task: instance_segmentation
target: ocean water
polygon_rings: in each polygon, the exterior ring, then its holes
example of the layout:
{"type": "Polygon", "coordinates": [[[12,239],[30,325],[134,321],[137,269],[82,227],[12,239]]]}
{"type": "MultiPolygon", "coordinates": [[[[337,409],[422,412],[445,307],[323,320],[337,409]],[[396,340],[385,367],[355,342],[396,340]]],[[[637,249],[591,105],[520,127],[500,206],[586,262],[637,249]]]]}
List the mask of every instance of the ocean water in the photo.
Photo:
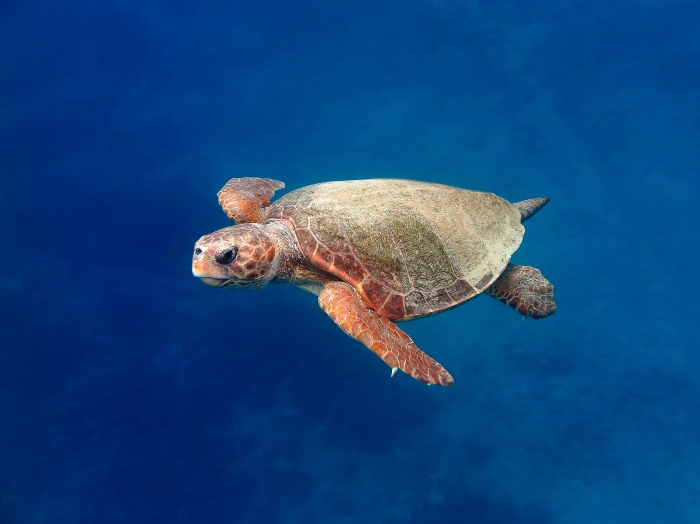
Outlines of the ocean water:
{"type": "Polygon", "coordinates": [[[24,0],[0,6],[0,330],[0,524],[213,523],[418,523],[446,521],[476,524],[691,524],[700,522],[700,356],[697,315],[700,206],[700,3],[693,1],[588,1],[444,0],[285,2],[24,0]],[[285,181],[288,190],[323,181],[378,177],[410,178],[494,192],[512,201],[547,195],[552,202],[531,220],[513,262],[537,266],[556,287],[557,314],[542,321],[527,321],[495,300],[480,297],[453,310],[401,326],[456,378],[453,388],[429,388],[390,368],[331,323],[312,296],[290,286],[271,286],[259,291],[224,291],[206,287],[189,272],[193,245],[200,236],[229,224],[214,196],[229,177],[269,177],[285,181]]]}

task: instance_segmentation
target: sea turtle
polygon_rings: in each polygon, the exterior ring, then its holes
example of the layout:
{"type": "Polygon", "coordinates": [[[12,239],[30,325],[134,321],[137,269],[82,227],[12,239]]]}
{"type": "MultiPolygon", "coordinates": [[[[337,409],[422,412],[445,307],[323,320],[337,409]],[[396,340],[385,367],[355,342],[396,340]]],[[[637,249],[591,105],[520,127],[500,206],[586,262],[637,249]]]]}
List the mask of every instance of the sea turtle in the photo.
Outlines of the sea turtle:
{"type": "Polygon", "coordinates": [[[363,343],[392,368],[391,376],[399,369],[426,384],[452,385],[453,379],[444,367],[420,350],[395,323],[420,318],[457,306],[483,292],[504,302],[525,317],[539,319],[554,314],[553,286],[534,267],[513,265],[508,262],[520,244],[525,230],[522,224],[548,202],[548,198],[536,198],[512,204],[493,193],[466,190],[439,184],[397,179],[374,179],[321,183],[294,190],[270,205],[274,192],[285,187],[283,182],[261,178],[232,178],[218,193],[219,203],[235,225],[201,237],[195,245],[191,272],[208,285],[223,288],[261,288],[271,282],[291,283],[318,296],[319,305],[345,333],[363,343]]]}

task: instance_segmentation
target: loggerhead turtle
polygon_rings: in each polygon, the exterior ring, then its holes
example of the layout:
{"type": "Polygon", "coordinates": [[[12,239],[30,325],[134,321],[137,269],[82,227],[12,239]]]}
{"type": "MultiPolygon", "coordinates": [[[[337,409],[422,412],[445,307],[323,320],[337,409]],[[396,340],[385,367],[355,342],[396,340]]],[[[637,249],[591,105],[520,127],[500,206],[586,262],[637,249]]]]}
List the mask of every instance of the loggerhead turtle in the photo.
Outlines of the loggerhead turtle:
{"type": "Polygon", "coordinates": [[[219,203],[235,225],[201,237],[195,245],[191,272],[208,285],[223,288],[261,288],[270,283],[291,283],[318,296],[319,305],[345,333],[361,342],[392,368],[392,376],[399,369],[426,384],[452,385],[453,379],[444,367],[419,349],[395,323],[424,317],[456,306],[483,292],[500,300],[526,317],[541,319],[556,312],[552,285],[533,267],[511,265],[508,260],[520,245],[525,228],[521,225],[548,202],[548,198],[535,198],[513,204],[491,193],[466,190],[439,184],[393,179],[375,179],[322,183],[294,190],[270,205],[274,192],[285,187],[283,182],[259,178],[232,178],[218,193],[219,203]]]}

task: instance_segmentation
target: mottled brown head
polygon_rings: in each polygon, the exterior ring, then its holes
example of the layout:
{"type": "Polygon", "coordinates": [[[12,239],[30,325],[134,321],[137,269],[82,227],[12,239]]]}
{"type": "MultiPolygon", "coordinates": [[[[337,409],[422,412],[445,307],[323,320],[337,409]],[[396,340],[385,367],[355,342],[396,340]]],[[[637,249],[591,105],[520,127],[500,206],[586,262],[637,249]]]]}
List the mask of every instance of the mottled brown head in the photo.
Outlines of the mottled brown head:
{"type": "Polygon", "coordinates": [[[199,278],[207,285],[224,288],[262,288],[273,279],[276,273],[275,246],[271,238],[265,231],[264,226],[257,224],[241,224],[241,225],[225,228],[201,237],[195,245],[192,266],[193,275],[199,278]]]}

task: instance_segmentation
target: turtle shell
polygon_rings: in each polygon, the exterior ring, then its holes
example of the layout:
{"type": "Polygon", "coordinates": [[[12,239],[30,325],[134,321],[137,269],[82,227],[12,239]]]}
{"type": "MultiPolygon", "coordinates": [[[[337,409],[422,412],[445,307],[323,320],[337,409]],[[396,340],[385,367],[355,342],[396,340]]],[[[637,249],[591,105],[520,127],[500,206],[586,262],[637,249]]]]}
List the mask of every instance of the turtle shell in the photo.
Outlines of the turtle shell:
{"type": "Polygon", "coordinates": [[[355,287],[367,305],[391,320],[407,320],[433,314],[455,306],[481,293],[497,279],[520,244],[524,233],[517,208],[505,200],[491,193],[473,191],[437,184],[395,179],[372,179],[317,184],[295,190],[282,197],[269,208],[266,220],[287,220],[293,225],[302,251],[312,263],[355,287]]]}

